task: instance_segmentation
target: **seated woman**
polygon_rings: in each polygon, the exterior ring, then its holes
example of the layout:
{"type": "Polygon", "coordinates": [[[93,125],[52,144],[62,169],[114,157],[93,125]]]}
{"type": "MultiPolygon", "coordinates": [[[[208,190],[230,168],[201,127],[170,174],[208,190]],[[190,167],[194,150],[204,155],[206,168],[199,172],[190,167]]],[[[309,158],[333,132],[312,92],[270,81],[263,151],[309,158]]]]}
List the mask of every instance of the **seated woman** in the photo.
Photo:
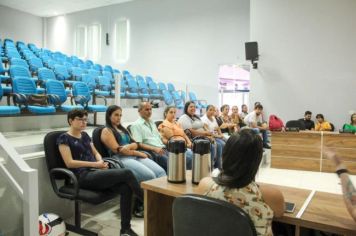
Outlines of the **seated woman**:
{"type": "Polygon", "coordinates": [[[202,136],[208,138],[211,142],[212,143],[211,147],[211,151],[212,167],[218,168],[218,164],[221,163],[221,160],[217,160],[216,157],[216,149],[215,140],[210,131],[208,131],[207,125],[206,125],[201,121],[199,117],[195,115],[196,110],[196,106],[194,102],[190,101],[189,101],[185,103],[184,110],[184,114],[178,119],[178,123],[182,126],[183,130],[188,130],[191,134],[192,138],[199,136],[202,136]]]}
{"type": "Polygon", "coordinates": [[[241,128],[245,126],[246,126],[246,125],[243,120],[240,116],[238,112],[238,107],[236,106],[232,106],[231,122],[234,124],[236,124],[236,129],[234,130],[238,131],[241,128]]]}
{"type": "Polygon", "coordinates": [[[228,115],[230,110],[230,109],[229,105],[225,104],[226,105],[221,106],[220,110],[221,112],[221,116],[215,118],[221,130],[221,132],[227,135],[229,135],[236,131],[236,124],[233,123],[230,116],[228,115]]]}
{"type": "Polygon", "coordinates": [[[165,145],[167,145],[169,139],[171,138],[179,140],[183,140],[186,142],[187,150],[185,154],[186,154],[186,167],[188,170],[192,169],[192,160],[193,154],[191,150],[192,146],[192,144],[190,140],[184,132],[184,131],[180,124],[175,121],[176,117],[176,108],[173,106],[169,106],[165,108],[164,112],[164,116],[165,120],[159,125],[158,129],[160,132],[162,140],[165,145]]]}
{"type": "Polygon", "coordinates": [[[261,161],[263,152],[263,146],[262,139],[252,129],[245,129],[233,134],[227,141],[223,153],[223,161],[222,170],[216,178],[207,177],[202,180],[199,185],[199,191],[210,197],[226,201],[235,204],[246,212],[250,217],[255,226],[258,235],[272,235],[272,221],[273,217],[282,217],[284,210],[284,197],[280,191],[269,186],[258,185],[255,181],[255,177],[261,161]]]}
{"type": "Polygon", "coordinates": [[[122,111],[121,107],[114,105],[107,107],[106,116],[106,128],[104,128],[101,135],[101,139],[102,143],[106,146],[110,155],[119,157],[125,167],[126,168],[131,170],[136,177],[139,183],[148,180],[160,177],[167,175],[166,174],[163,168],[159,166],[156,162],[148,158],[148,155],[144,152],[137,150],[139,146],[135,142],[131,137],[129,133],[121,124],[122,111]]]}
{"type": "Polygon", "coordinates": [[[133,173],[128,169],[108,169],[108,163],[104,161],[99,153],[95,148],[88,134],[84,131],[86,127],[88,113],[84,110],[74,109],[68,113],[67,120],[70,126],[69,131],[63,134],[58,138],[57,143],[59,146],[59,150],[66,166],[77,176],[79,185],[82,189],[97,190],[112,190],[118,192],[121,196],[120,200],[121,222],[121,226],[120,235],[129,235],[134,236],[138,235],[131,229],[130,223],[131,219],[132,192],[140,199],[143,200],[143,193],[133,173]]]}
{"type": "Polygon", "coordinates": [[[317,114],[316,117],[317,121],[315,127],[315,131],[331,131],[332,129],[332,128],[329,122],[328,122],[324,120],[324,116],[321,114],[317,114]]]}
{"type": "Polygon", "coordinates": [[[215,107],[212,105],[208,105],[206,109],[206,113],[201,119],[207,126],[212,135],[215,139],[216,145],[216,160],[218,161],[217,166],[220,170],[222,165],[221,161],[222,151],[225,145],[225,138],[221,131],[219,126],[214,116],[215,112],[215,107]]]}
{"type": "Polygon", "coordinates": [[[356,113],[353,113],[351,116],[351,120],[350,124],[344,124],[343,129],[343,130],[348,131],[356,132],[356,113]]]}

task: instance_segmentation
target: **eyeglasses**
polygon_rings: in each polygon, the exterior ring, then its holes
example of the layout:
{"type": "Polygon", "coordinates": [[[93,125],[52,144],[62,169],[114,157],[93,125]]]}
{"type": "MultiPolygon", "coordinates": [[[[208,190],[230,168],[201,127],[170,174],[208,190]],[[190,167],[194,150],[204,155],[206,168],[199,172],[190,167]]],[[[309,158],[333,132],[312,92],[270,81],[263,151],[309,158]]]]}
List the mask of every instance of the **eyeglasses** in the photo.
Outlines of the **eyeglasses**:
{"type": "Polygon", "coordinates": [[[88,119],[86,118],[80,118],[76,117],[75,120],[77,120],[81,122],[88,123],[88,119]]]}

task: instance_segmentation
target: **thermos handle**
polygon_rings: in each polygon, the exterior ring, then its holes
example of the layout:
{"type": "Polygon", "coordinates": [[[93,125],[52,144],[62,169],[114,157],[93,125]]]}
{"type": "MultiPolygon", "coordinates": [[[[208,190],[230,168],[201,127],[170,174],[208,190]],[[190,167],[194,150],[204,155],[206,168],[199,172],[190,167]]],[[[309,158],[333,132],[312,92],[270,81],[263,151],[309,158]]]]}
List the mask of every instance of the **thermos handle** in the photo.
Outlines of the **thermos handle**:
{"type": "MultiPolygon", "coordinates": [[[[169,150],[169,144],[170,142],[169,141],[173,139],[175,137],[182,137],[184,139],[184,137],[180,135],[173,135],[168,139],[167,143],[167,147],[169,150]]],[[[185,148],[187,148],[187,144],[185,140],[184,140],[185,142],[185,148]]]]}

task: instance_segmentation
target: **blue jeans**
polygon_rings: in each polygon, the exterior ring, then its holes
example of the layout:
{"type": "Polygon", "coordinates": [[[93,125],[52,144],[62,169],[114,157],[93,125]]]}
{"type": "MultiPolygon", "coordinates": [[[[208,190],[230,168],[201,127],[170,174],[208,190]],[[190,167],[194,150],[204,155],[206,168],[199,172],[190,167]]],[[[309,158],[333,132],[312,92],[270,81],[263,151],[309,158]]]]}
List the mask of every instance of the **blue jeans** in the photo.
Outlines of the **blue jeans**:
{"type": "Polygon", "coordinates": [[[142,158],[134,156],[120,156],[120,160],[121,160],[125,168],[126,168],[132,171],[136,178],[139,183],[143,181],[161,177],[166,175],[166,174],[165,170],[152,160],[148,158],[142,158]]]}
{"type": "Polygon", "coordinates": [[[226,143],[223,139],[219,138],[215,138],[216,146],[216,150],[215,161],[214,168],[218,168],[221,169],[222,167],[222,155],[223,149],[226,143]]]}
{"type": "Polygon", "coordinates": [[[261,133],[262,135],[263,145],[267,145],[268,141],[268,135],[266,130],[261,130],[258,128],[252,128],[253,131],[257,134],[261,133]]]}
{"type": "Polygon", "coordinates": [[[187,149],[186,153],[185,151],[186,161],[186,168],[187,170],[191,170],[192,168],[192,163],[193,153],[191,149],[187,149]]]}

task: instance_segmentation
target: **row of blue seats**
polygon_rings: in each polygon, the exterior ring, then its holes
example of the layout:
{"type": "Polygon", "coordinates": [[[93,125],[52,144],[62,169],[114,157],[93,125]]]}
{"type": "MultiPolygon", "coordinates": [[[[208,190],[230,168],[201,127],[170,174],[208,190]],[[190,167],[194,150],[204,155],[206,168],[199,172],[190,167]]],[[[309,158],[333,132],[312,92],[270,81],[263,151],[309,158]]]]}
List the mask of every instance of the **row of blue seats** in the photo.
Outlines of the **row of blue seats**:
{"type": "MultiPolygon", "coordinates": [[[[87,85],[82,82],[75,82],[72,87],[72,102],[76,105],[63,105],[67,100],[67,94],[63,83],[57,80],[47,80],[45,84],[46,94],[41,96],[45,96],[48,105],[36,105],[30,103],[30,95],[37,95],[38,93],[34,80],[27,77],[18,77],[13,80],[13,92],[11,95],[13,99],[14,106],[0,106],[0,115],[13,115],[22,113],[21,111],[34,113],[35,114],[49,114],[54,113],[57,111],[62,111],[67,112],[75,108],[86,109],[91,112],[106,112],[106,100],[104,105],[89,104],[92,99],[91,93],[87,85]]],[[[3,90],[0,86],[0,101],[3,96],[3,90]]]]}
{"type": "MultiPolygon", "coordinates": [[[[99,64],[95,64],[89,60],[85,62],[74,56],[69,57],[62,53],[58,52],[52,52],[46,49],[39,49],[33,44],[26,44],[22,42],[17,42],[16,47],[12,40],[7,39],[4,43],[5,50],[10,55],[10,65],[20,65],[26,67],[31,71],[32,75],[38,74],[38,70],[46,66],[54,71],[57,79],[64,81],[67,84],[71,84],[75,81],[83,81],[88,85],[93,94],[105,96],[112,96],[114,79],[113,72],[121,73],[117,70],[113,70],[109,65],[103,67],[99,64]],[[22,60],[19,55],[28,60],[22,60]],[[107,78],[110,78],[111,84],[109,83],[107,78]]],[[[136,98],[159,99],[163,99],[167,105],[175,104],[180,109],[185,100],[185,94],[179,95],[171,82],[167,84],[168,90],[164,83],[155,83],[152,78],[147,76],[145,81],[142,76],[137,75],[134,81],[129,71],[123,71],[123,80],[121,80],[121,87],[120,96],[123,98],[136,98]]],[[[195,93],[189,93],[189,97],[195,99],[198,107],[204,108],[207,105],[196,99],[195,93]]],[[[4,89],[5,95],[12,88],[7,85],[4,89]]],[[[5,72],[6,70],[0,66],[0,74],[5,72]]],[[[7,80],[6,76],[2,75],[2,81],[7,80]]],[[[39,92],[44,88],[38,88],[39,92]]],[[[49,79],[53,79],[52,75],[49,79]]]]}

